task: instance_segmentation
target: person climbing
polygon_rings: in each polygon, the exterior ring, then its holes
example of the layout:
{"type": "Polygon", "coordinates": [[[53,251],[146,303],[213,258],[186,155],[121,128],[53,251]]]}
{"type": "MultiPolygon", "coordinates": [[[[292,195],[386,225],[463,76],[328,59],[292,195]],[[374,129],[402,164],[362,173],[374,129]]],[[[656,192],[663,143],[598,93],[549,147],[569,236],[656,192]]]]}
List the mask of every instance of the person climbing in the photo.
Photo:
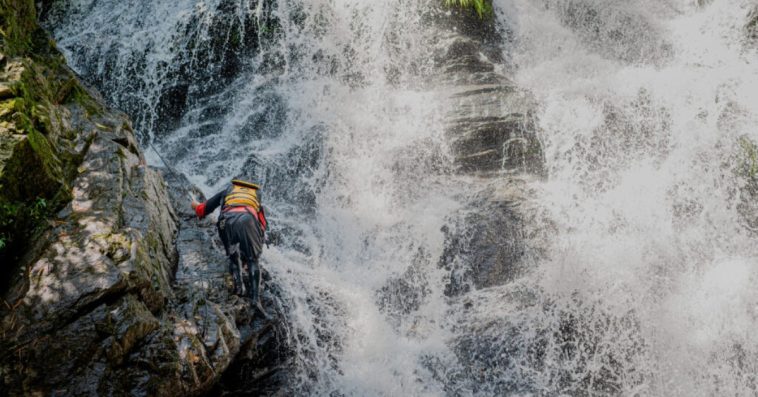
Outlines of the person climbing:
{"type": "Polygon", "coordinates": [[[193,197],[191,205],[200,220],[220,207],[221,211],[217,224],[217,228],[229,259],[229,265],[234,285],[234,294],[241,296],[245,295],[243,279],[241,271],[244,262],[247,266],[249,278],[248,295],[253,300],[253,306],[267,319],[268,315],[263,308],[260,300],[261,288],[261,270],[258,262],[265,239],[267,224],[264,210],[260,202],[259,186],[240,178],[231,180],[231,184],[203,203],[199,203],[193,197]]]}

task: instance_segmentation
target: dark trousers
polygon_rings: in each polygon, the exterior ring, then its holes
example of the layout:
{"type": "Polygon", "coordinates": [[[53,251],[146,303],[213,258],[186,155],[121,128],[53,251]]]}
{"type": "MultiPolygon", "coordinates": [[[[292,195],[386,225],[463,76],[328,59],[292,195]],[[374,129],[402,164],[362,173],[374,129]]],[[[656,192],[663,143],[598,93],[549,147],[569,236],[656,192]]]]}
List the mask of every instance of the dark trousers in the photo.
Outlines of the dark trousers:
{"type": "Polygon", "coordinates": [[[257,219],[248,212],[222,212],[219,218],[218,231],[228,256],[230,269],[234,282],[235,294],[243,294],[244,285],[241,271],[243,262],[247,264],[250,283],[247,287],[247,294],[256,303],[260,303],[260,288],[261,272],[258,263],[258,258],[262,250],[263,238],[263,233],[257,219]]]}

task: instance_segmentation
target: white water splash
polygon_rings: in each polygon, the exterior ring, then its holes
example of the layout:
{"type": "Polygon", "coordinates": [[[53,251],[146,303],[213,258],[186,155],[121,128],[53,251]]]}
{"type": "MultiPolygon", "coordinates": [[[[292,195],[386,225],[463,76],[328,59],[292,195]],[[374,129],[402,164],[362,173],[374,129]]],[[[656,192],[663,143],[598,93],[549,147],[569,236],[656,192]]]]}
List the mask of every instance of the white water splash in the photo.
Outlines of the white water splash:
{"type": "MultiPolygon", "coordinates": [[[[430,68],[429,30],[419,22],[423,3],[412,1],[280,1],[275,12],[281,32],[274,46],[257,55],[228,87],[192,104],[176,129],[161,131],[150,120],[141,132],[158,137],[177,165],[210,194],[235,173],[253,168],[263,182],[273,224],[291,232],[286,245],[265,251],[263,262],[286,292],[300,369],[297,390],[308,394],[381,395],[752,395],[756,384],[758,341],[750,332],[758,325],[755,239],[737,210],[743,183],[735,176],[740,136],[758,140],[758,71],[755,54],[741,47],[741,30],[749,2],[720,0],[700,8],[688,1],[494,0],[497,17],[512,30],[516,47],[505,49],[519,84],[536,94],[549,177],[545,183],[529,182],[539,193],[537,202],[544,213],[529,226],[548,236],[540,266],[509,285],[478,290],[454,300],[443,295],[446,274],[437,266],[445,244],[442,230],[448,215],[467,205],[461,198],[486,187],[482,181],[448,176],[450,160],[442,126],[443,94],[417,82],[430,68]],[[418,307],[383,301],[385,288],[401,286],[403,279],[422,295],[418,307]],[[271,59],[282,64],[273,72],[263,70],[271,59]]],[[[169,85],[165,68],[181,53],[187,28],[209,41],[208,24],[221,1],[144,3],[142,8],[107,2],[72,2],[64,20],[56,21],[56,36],[74,66],[89,78],[110,80],[121,101],[136,95],[148,120],[156,119],[156,100],[169,85]],[[87,60],[104,58],[103,49],[123,52],[123,63],[87,65],[87,60]],[[129,73],[134,54],[146,54],[138,76],[129,73]],[[131,78],[138,84],[118,85],[131,78]]],[[[236,15],[260,15],[260,7],[240,7],[236,15]]]]}
{"type": "MultiPolygon", "coordinates": [[[[550,176],[542,188],[542,203],[558,227],[547,258],[534,279],[543,291],[580,317],[595,319],[629,312],[637,319],[643,347],[607,326],[583,331],[590,335],[616,334],[608,343],[609,352],[634,364],[613,375],[620,381],[622,394],[669,395],[751,395],[755,393],[758,340],[750,330],[758,327],[758,293],[753,283],[758,273],[758,244],[737,209],[743,183],[736,171],[741,154],[740,139],[758,140],[758,60],[755,53],[742,47],[743,28],[750,3],[724,0],[702,7],[686,2],[609,2],[593,1],[527,2],[503,0],[497,4],[514,13],[500,16],[514,19],[520,51],[516,51],[517,82],[535,93],[541,104],[540,119],[550,176]],[[625,15],[616,33],[659,42],[659,51],[631,62],[612,58],[581,31],[596,26],[585,20],[566,22],[572,6],[583,3],[601,15],[625,15]]],[[[604,35],[604,24],[613,25],[614,21],[601,20],[595,32],[604,35]]]]}

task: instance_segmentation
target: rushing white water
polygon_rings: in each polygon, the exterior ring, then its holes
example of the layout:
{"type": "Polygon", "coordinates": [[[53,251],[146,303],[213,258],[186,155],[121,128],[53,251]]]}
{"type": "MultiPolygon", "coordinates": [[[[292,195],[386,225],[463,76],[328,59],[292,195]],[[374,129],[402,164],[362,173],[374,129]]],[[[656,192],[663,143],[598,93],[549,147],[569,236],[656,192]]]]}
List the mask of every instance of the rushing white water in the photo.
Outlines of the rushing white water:
{"type": "MultiPolygon", "coordinates": [[[[665,395],[754,395],[756,388],[758,304],[758,244],[738,209],[746,198],[738,168],[748,155],[740,145],[740,139],[758,140],[758,60],[755,52],[743,47],[745,17],[754,2],[716,1],[701,7],[693,2],[605,1],[502,1],[496,3],[509,13],[500,15],[513,21],[518,44],[516,81],[536,94],[541,105],[539,117],[550,176],[541,191],[541,201],[556,228],[547,258],[533,277],[536,285],[567,311],[591,324],[577,341],[591,363],[576,365],[570,380],[546,385],[551,390],[567,389],[577,393],[590,384],[577,384],[588,375],[619,380],[622,394],[665,395]],[[633,330],[615,327],[614,318],[627,315],[633,318],[633,330]],[[630,48],[631,43],[647,51],[630,48]]],[[[530,318],[528,327],[552,327],[550,320],[530,318]]]]}
{"type": "MultiPolygon", "coordinates": [[[[438,395],[441,389],[429,378],[419,356],[447,353],[447,332],[438,326],[446,310],[442,296],[444,272],[436,267],[445,240],[441,230],[447,214],[460,206],[449,194],[462,190],[439,170],[448,167],[440,122],[440,101],[435,92],[420,89],[411,82],[426,65],[429,51],[418,44],[423,39],[416,5],[407,2],[373,6],[357,0],[334,4],[328,1],[280,2],[276,9],[278,40],[228,87],[190,107],[176,131],[156,131],[154,122],[139,123],[143,133],[153,134],[177,165],[210,193],[239,171],[261,179],[273,227],[285,231],[285,245],[266,250],[263,261],[284,292],[291,309],[289,314],[300,373],[294,388],[302,393],[364,395],[438,395]],[[381,289],[389,288],[411,270],[417,276],[404,279],[410,289],[422,289],[434,299],[419,299],[418,307],[405,312],[404,303],[388,302],[381,289]],[[283,67],[271,74],[260,74],[257,69],[271,53],[284,59],[283,67]],[[216,102],[224,105],[221,114],[207,115],[216,102]],[[387,80],[391,68],[393,83],[387,80]]],[[[92,77],[148,81],[137,94],[154,103],[169,83],[164,81],[162,64],[181,57],[176,48],[188,40],[175,37],[177,31],[197,28],[189,22],[195,18],[209,21],[219,2],[191,4],[152,4],[147,13],[172,16],[157,22],[152,14],[146,22],[142,13],[123,8],[116,23],[107,4],[77,4],[71,7],[80,18],[65,19],[66,11],[52,25],[72,65],[92,77]],[[84,26],[113,35],[99,41],[93,52],[75,50],[87,33],[71,34],[84,26]],[[84,67],[99,57],[107,57],[107,49],[124,53],[112,59],[114,71],[84,67]],[[136,63],[145,77],[128,72],[136,63]],[[113,31],[100,25],[117,23],[113,31]],[[149,30],[142,26],[152,20],[149,30]]],[[[111,83],[116,102],[126,103],[134,92],[111,83]]],[[[149,119],[156,106],[152,102],[144,119],[149,119]]]]}
{"type": "Polygon", "coordinates": [[[758,141],[758,72],[756,54],[742,45],[742,28],[750,3],[740,0],[716,0],[701,7],[690,1],[494,0],[496,16],[512,37],[503,53],[518,85],[534,92],[548,172],[546,181],[528,181],[537,211],[525,228],[545,238],[539,262],[513,282],[448,298],[444,291],[451,275],[439,266],[447,242],[443,228],[468,205],[479,190],[510,187],[511,178],[482,179],[454,174],[444,123],[449,99],[433,78],[433,38],[438,32],[420,16],[428,4],[415,1],[313,0],[265,2],[144,2],[144,8],[80,0],[57,8],[48,22],[73,67],[104,90],[108,98],[131,113],[145,137],[153,137],[162,151],[209,194],[240,171],[261,179],[273,226],[285,232],[284,244],[265,251],[264,264],[285,292],[299,369],[293,389],[299,394],[334,395],[754,395],[758,370],[758,294],[753,287],[758,276],[758,249],[743,212],[746,179],[739,171],[750,158],[741,142],[758,141]],[[226,49],[245,42],[253,23],[257,34],[276,32],[234,61],[226,49]],[[177,110],[159,104],[177,85],[187,98],[177,110]],[[220,16],[241,21],[214,32],[220,16]],[[165,109],[178,114],[171,123],[159,122],[165,109]]]}

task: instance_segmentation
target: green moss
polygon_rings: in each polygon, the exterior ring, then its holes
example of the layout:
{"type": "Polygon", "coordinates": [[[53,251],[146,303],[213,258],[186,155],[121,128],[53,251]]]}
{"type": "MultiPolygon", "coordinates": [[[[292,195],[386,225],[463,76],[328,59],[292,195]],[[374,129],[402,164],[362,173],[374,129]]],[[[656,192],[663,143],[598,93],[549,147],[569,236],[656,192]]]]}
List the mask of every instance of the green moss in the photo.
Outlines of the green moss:
{"type": "Polygon", "coordinates": [[[14,97],[0,102],[0,125],[6,130],[0,138],[0,238],[3,242],[0,248],[0,262],[6,263],[13,262],[26,249],[26,241],[48,225],[45,218],[71,199],[70,186],[82,157],[74,150],[76,131],[64,131],[60,126],[64,125],[64,117],[59,105],[71,102],[79,104],[88,115],[98,114],[102,108],[79,84],[75,77],[65,66],[65,61],[45,32],[36,23],[34,0],[0,0],[0,51],[7,57],[6,80],[14,97]]]}
{"type": "Polygon", "coordinates": [[[28,137],[30,144],[42,163],[44,172],[46,172],[49,179],[61,182],[61,184],[64,184],[64,177],[61,162],[52,146],[46,137],[36,130],[33,129],[28,132],[28,137]]]}
{"type": "Polygon", "coordinates": [[[748,22],[745,26],[749,34],[754,35],[752,36],[758,35],[758,6],[755,6],[748,16],[748,22]]]}
{"type": "Polygon", "coordinates": [[[493,10],[491,0],[445,0],[445,4],[448,6],[457,6],[463,8],[471,8],[476,11],[480,18],[489,17],[493,15],[493,10]]]}
{"type": "Polygon", "coordinates": [[[27,59],[15,62],[24,70],[19,79],[11,85],[15,97],[0,103],[0,121],[7,123],[8,130],[18,135],[6,135],[0,138],[1,157],[0,176],[0,237],[4,241],[0,250],[0,262],[14,263],[26,249],[28,240],[47,227],[46,219],[70,197],[68,190],[69,178],[67,170],[69,164],[61,159],[60,145],[51,118],[55,117],[50,102],[50,85],[41,68],[27,59]]]}
{"type": "Polygon", "coordinates": [[[240,48],[241,44],[241,39],[242,39],[240,30],[237,26],[233,26],[230,30],[228,41],[229,44],[232,49],[236,49],[240,48]]]}
{"type": "Polygon", "coordinates": [[[36,29],[36,14],[33,0],[0,0],[0,36],[2,36],[2,41],[0,45],[7,55],[13,56],[25,53],[31,47],[32,43],[33,34],[36,29]]]}
{"type": "Polygon", "coordinates": [[[744,136],[739,138],[738,142],[742,151],[739,157],[738,174],[742,175],[742,176],[751,180],[758,178],[758,147],[748,137],[744,136]]]}
{"type": "Polygon", "coordinates": [[[22,98],[14,98],[1,102],[0,103],[0,120],[7,121],[11,121],[11,117],[14,113],[19,112],[24,110],[24,103],[22,98]]]}
{"type": "MultiPolygon", "coordinates": [[[[52,214],[53,208],[45,198],[39,197],[28,202],[11,202],[6,200],[0,199],[0,240],[2,240],[0,247],[0,259],[8,256],[10,248],[16,248],[26,238],[31,235],[35,235],[45,229],[46,221],[52,214]]],[[[2,260],[3,265],[7,264],[6,260],[2,260]]]]}
{"type": "Polygon", "coordinates": [[[101,105],[80,86],[77,84],[72,90],[70,95],[65,103],[73,102],[81,106],[85,111],[87,117],[91,117],[99,115],[103,113],[103,109],[101,105]]]}
{"type": "Polygon", "coordinates": [[[140,239],[137,248],[137,257],[135,262],[137,266],[139,276],[143,279],[150,281],[153,291],[159,294],[163,297],[170,296],[171,292],[170,280],[165,278],[166,270],[163,266],[163,263],[158,259],[162,248],[157,234],[153,232],[149,232],[140,239]]]}
{"type": "Polygon", "coordinates": [[[110,258],[116,263],[120,263],[128,259],[131,251],[131,245],[132,243],[128,236],[121,234],[111,234],[107,239],[108,245],[108,249],[106,255],[110,258]]]}
{"type": "Polygon", "coordinates": [[[57,88],[55,95],[55,104],[65,104],[69,98],[72,94],[73,90],[78,86],[77,80],[73,78],[69,78],[60,84],[57,88]]]}

